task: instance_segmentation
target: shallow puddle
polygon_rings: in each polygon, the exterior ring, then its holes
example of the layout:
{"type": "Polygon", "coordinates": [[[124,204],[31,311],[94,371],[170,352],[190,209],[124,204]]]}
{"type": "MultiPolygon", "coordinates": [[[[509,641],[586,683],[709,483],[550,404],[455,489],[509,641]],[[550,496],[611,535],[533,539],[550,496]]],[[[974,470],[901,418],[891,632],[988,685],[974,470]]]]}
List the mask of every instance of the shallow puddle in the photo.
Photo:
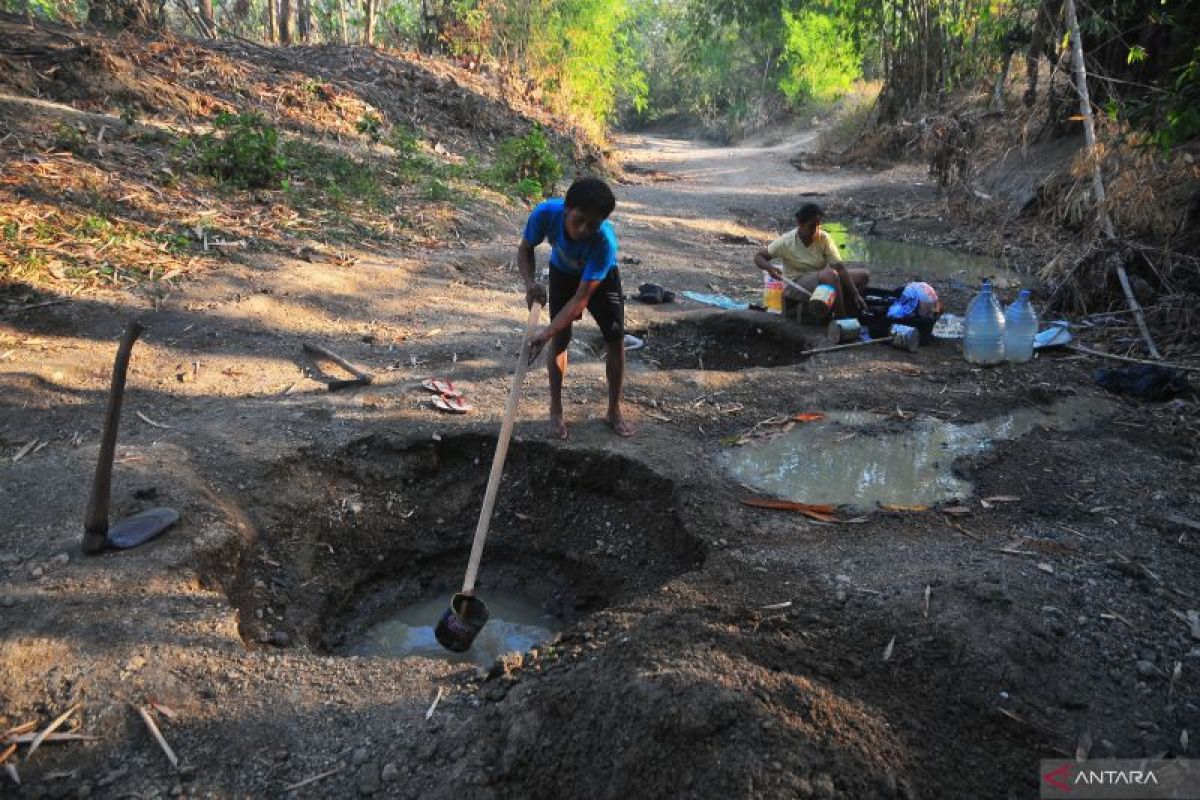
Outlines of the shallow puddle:
{"type": "Polygon", "coordinates": [[[918,418],[904,422],[867,412],[829,412],[823,421],[798,425],[788,433],[760,444],[740,447],[722,456],[726,468],[737,481],[770,495],[799,502],[844,505],[860,511],[872,511],[880,505],[933,505],[973,494],[973,485],[953,474],[954,460],[986,451],[997,441],[1015,439],[1030,434],[1039,427],[1067,430],[1080,428],[1111,412],[1111,404],[1101,399],[1074,398],[1043,408],[1027,408],[975,424],[955,424],[929,418],[918,418]]]}
{"type": "Polygon", "coordinates": [[[437,642],[433,631],[449,604],[450,594],[404,608],[391,617],[371,627],[346,650],[349,655],[395,658],[421,657],[489,666],[500,656],[512,652],[523,652],[552,638],[561,625],[558,619],[544,612],[539,605],[523,597],[501,591],[490,590],[479,595],[488,606],[490,618],[468,652],[459,654],[448,651],[437,642]]]}
{"type": "Polygon", "coordinates": [[[900,280],[917,279],[934,283],[947,282],[956,288],[973,288],[985,277],[992,278],[997,287],[1002,289],[1020,287],[1021,276],[990,258],[948,249],[862,236],[839,222],[822,223],[822,229],[828,232],[837,245],[843,257],[849,261],[861,261],[900,280]]]}

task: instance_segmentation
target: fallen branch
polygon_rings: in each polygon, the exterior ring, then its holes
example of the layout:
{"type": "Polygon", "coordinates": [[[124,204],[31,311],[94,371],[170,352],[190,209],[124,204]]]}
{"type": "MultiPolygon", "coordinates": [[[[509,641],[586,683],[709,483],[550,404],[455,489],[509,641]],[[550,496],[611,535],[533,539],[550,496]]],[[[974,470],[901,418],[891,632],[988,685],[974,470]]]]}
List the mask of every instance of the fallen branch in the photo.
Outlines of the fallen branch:
{"type": "MultiPolygon", "coordinates": [[[[1107,239],[1116,240],[1116,234],[1112,221],[1105,207],[1106,197],[1101,168],[1101,155],[1097,146],[1093,113],[1089,95],[1081,35],[1074,0],[1066,0],[1064,5],[1070,34],[1072,62],[1081,115],[1083,119],[1084,137],[1088,155],[1092,163],[1092,191],[1101,227],[1107,239]]],[[[1162,358],[1151,335],[1140,306],[1133,292],[1124,265],[1115,254],[1116,270],[1127,304],[1134,316],[1151,356],[1156,359],[1162,358]]]]}
{"type": "Polygon", "coordinates": [[[11,737],[33,731],[36,727],[36,721],[31,721],[29,722],[23,723],[7,731],[0,739],[0,740],[7,739],[11,737]]]}
{"type": "MultiPolygon", "coordinates": [[[[51,733],[44,737],[42,744],[83,741],[97,741],[102,737],[92,735],[73,733],[51,733]]],[[[2,741],[17,744],[30,744],[41,734],[29,733],[23,733],[8,736],[2,741]]]]}
{"type": "Polygon", "coordinates": [[[983,541],[982,537],[968,531],[960,525],[947,519],[946,524],[954,530],[978,542],[982,542],[983,541]]]}
{"type": "Polygon", "coordinates": [[[426,713],[425,718],[427,720],[431,719],[443,695],[444,691],[443,687],[439,687],[432,703],[426,713]]]}
{"type": "Polygon", "coordinates": [[[1200,366],[1183,365],[1119,355],[1091,349],[1080,345],[1070,344],[1066,348],[1082,354],[1130,363],[1158,366],[1189,372],[1200,372],[1200,366]]]}
{"type": "Polygon", "coordinates": [[[157,726],[144,706],[134,706],[151,734],[166,756],[173,767],[178,769],[178,758],[172,750],[161,733],[157,726]]]}
{"type": "Polygon", "coordinates": [[[1152,357],[1161,360],[1162,357],[1152,337],[1142,309],[1132,290],[1124,265],[1118,261],[1116,265],[1116,271],[1128,306],[1133,313],[1140,332],[1152,357]]]}
{"type": "Polygon", "coordinates": [[[4,315],[8,316],[22,313],[34,309],[65,303],[65,297],[52,300],[30,304],[6,311],[4,315]]]}
{"type": "Polygon", "coordinates": [[[30,749],[23,760],[28,761],[40,746],[42,742],[72,715],[77,709],[79,705],[74,705],[48,725],[45,729],[36,736],[31,743],[30,749]]]}
{"type": "Polygon", "coordinates": [[[141,411],[135,411],[136,416],[146,423],[156,428],[165,429],[171,429],[173,426],[158,422],[150,418],[141,411]]]}
{"type": "Polygon", "coordinates": [[[828,504],[812,504],[756,497],[742,498],[741,503],[748,506],[767,509],[797,512],[816,520],[824,522],[838,522],[834,515],[835,507],[828,504]]]}
{"type": "Polygon", "coordinates": [[[312,357],[325,359],[337,365],[354,376],[352,380],[334,380],[329,382],[328,386],[330,391],[335,391],[342,388],[372,384],[373,376],[354,365],[336,353],[322,346],[311,343],[302,343],[303,350],[312,357]]]}
{"type": "Polygon", "coordinates": [[[283,792],[287,793],[311,784],[330,776],[340,771],[343,767],[339,766],[332,769],[287,786],[283,788],[283,792]]]}

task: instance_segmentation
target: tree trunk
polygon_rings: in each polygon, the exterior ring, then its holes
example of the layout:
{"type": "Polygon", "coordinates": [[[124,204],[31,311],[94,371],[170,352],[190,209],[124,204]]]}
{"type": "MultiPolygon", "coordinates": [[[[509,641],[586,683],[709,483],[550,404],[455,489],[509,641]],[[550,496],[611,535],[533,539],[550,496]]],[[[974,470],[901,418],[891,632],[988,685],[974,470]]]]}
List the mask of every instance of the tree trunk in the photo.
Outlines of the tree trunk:
{"type": "Polygon", "coordinates": [[[204,33],[210,37],[214,37],[216,31],[214,15],[213,0],[199,0],[199,12],[201,20],[205,29],[204,33]]]}
{"type": "Polygon", "coordinates": [[[375,0],[365,0],[364,44],[370,47],[373,43],[376,13],[376,4],[375,0]]]}
{"type": "Polygon", "coordinates": [[[309,43],[311,34],[311,0],[298,0],[297,5],[297,32],[299,40],[304,43],[309,43]]]}
{"type": "Polygon", "coordinates": [[[340,20],[341,36],[341,43],[344,45],[349,43],[349,37],[345,4],[345,0],[335,0],[340,20]]]}
{"type": "Polygon", "coordinates": [[[279,42],[286,45],[291,45],[291,0],[279,0],[279,42]]]}
{"type": "Polygon", "coordinates": [[[272,44],[276,42],[278,37],[277,24],[277,8],[274,0],[267,0],[264,4],[264,22],[267,42],[272,44]]]}
{"type": "MultiPolygon", "coordinates": [[[[1092,176],[1092,191],[1102,231],[1109,240],[1114,240],[1116,236],[1112,221],[1104,205],[1106,196],[1104,186],[1089,92],[1086,80],[1086,71],[1080,31],[1076,14],[1074,0],[1065,0],[1065,8],[1072,49],[1072,63],[1084,126],[1084,135],[1087,154],[1093,165],[1092,176]]],[[[1119,258],[1114,256],[1116,271],[1122,287],[1128,307],[1133,311],[1137,325],[1151,355],[1155,359],[1161,360],[1162,356],[1158,350],[1150,332],[1141,307],[1132,291],[1124,265],[1119,258]]]]}

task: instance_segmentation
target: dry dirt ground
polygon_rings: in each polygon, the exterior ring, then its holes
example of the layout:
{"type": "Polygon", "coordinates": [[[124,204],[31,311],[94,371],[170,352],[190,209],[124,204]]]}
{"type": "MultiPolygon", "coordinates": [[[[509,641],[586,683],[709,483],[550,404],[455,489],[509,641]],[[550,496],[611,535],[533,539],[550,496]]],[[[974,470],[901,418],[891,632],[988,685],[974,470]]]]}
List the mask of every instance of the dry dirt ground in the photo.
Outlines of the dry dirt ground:
{"type": "MultiPolygon", "coordinates": [[[[589,318],[580,323],[565,395],[572,438],[562,443],[543,437],[548,388],[540,370],[525,382],[519,422],[482,571],[482,587],[517,586],[562,614],[566,628],[556,640],[487,671],[435,661],[343,657],[336,650],[374,608],[452,590],[466,558],[525,313],[512,260],[521,219],[514,217],[487,242],[430,252],[361,253],[352,265],[259,255],[226,264],[161,299],[104,291],[0,318],[0,519],[0,730],[78,708],[62,729],[97,738],[45,745],[18,766],[22,786],[1,775],[3,794],[21,797],[564,797],[1033,797],[1040,757],[1192,755],[1200,732],[1200,631],[1186,617],[1200,602],[1196,565],[1200,512],[1194,399],[1162,407],[1108,399],[1095,423],[1071,432],[1042,429],[957,465],[976,492],[953,503],[967,513],[881,511],[835,525],[740,504],[748,494],[717,466],[731,439],[768,419],[807,411],[876,410],[901,429],[919,416],[971,422],[1073,396],[1092,397],[1091,362],[1058,354],[1020,366],[975,370],[945,343],[910,354],[878,347],[800,359],[800,340],[823,341],[823,330],[687,304],[628,307],[629,327],[645,333],[646,348],[630,354],[626,401],[638,435],[620,440],[604,424],[604,366],[589,318]],[[113,489],[114,518],[153,504],[177,507],[182,521],[152,545],[88,558],[78,548],[116,339],[134,315],[150,325],[132,358],[113,489]],[[371,387],[331,393],[300,344],[321,342],[376,374],[371,387]],[[453,378],[476,406],[465,418],[439,415],[417,384],[430,375],[453,378]],[[172,769],[131,706],[151,700],[174,711],[158,720],[181,765],[172,769]],[[687,353],[740,354],[700,369],[687,353]]],[[[623,283],[733,293],[759,284],[750,258],[803,197],[875,211],[879,228],[900,233],[914,202],[935,201],[919,169],[799,171],[788,163],[806,139],[735,150],[634,135],[620,141],[634,181],[617,187],[623,283]]],[[[879,269],[882,285],[904,279],[879,269]]]]}

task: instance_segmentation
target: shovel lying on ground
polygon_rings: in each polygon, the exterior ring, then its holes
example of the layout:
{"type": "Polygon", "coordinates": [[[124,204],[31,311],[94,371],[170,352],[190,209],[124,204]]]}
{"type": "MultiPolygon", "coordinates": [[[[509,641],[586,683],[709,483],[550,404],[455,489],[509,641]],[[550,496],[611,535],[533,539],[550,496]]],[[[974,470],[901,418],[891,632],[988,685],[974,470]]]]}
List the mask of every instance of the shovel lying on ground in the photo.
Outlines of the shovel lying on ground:
{"type": "Polygon", "coordinates": [[[333,380],[329,381],[328,386],[329,391],[335,391],[349,387],[370,385],[373,381],[373,376],[357,367],[331,350],[319,345],[304,342],[303,349],[308,355],[314,358],[324,359],[337,365],[355,377],[351,379],[333,380]]]}
{"type": "Polygon", "coordinates": [[[108,546],[124,549],[137,546],[159,535],[179,519],[179,511],[163,507],[148,509],[109,527],[108,521],[113,463],[129,360],[134,344],[144,329],[140,322],[133,320],[127,325],[119,345],[114,367],[104,427],[101,440],[96,471],[86,513],[82,548],[85,553],[99,553],[108,546]]]}
{"type": "Polygon", "coordinates": [[[445,612],[435,628],[435,637],[442,646],[453,652],[466,652],[490,616],[486,605],[473,595],[479,565],[493,510],[511,436],[524,378],[530,362],[531,339],[538,322],[542,306],[536,303],[531,306],[511,391],[507,401],[466,573],[461,591],[453,596],[449,610],[445,612]]]}

